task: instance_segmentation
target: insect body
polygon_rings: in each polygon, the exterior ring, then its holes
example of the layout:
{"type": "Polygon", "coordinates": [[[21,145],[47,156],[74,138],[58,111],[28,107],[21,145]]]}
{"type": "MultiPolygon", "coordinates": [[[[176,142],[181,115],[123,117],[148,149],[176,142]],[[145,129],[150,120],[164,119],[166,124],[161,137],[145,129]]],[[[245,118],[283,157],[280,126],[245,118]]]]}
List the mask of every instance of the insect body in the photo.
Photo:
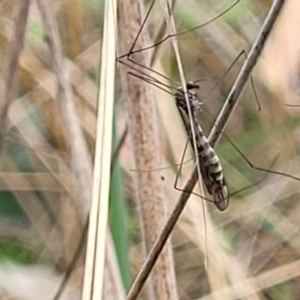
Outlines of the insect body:
{"type": "Polygon", "coordinates": [[[199,88],[198,84],[194,82],[189,82],[186,86],[188,94],[188,102],[189,100],[192,116],[192,120],[189,119],[188,109],[184,92],[182,87],[178,88],[175,94],[176,105],[177,105],[179,111],[187,131],[188,136],[195,153],[199,155],[200,168],[202,176],[208,192],[212,195],[215,204],[219,210],[224,211],[228,206],[229,202],[227,185],[224,177],[219,159],[213,148],[212,148],[204,134],[198,118],[197,113],[200,107],[200,102],[194,90],[199,88]],[[194,149],[192,131],[191,126],[192,126],[191,122],[193,122],[194,131],[196,136],[196,142],[197,152],[194,149]]]}

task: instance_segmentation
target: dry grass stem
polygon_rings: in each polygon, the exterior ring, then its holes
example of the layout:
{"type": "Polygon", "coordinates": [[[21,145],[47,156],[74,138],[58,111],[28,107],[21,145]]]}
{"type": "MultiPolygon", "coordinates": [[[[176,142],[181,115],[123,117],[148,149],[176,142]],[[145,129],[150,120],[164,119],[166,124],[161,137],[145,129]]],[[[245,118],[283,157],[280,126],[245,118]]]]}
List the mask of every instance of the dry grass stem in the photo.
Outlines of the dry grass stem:
{"type": "MultiPolygon", "coordinates": [[[[131,146],[134,157],[134,169],[139,170],[151,170],[160,164],[161,159],[158,124],[154,102],[154,95],[149,85],[145,84],[138,79],[127,75],[124,67],[120,65],[123,96],[127,108],[129,133],[131,140],[131,146]]],[[[144,244],[145,252],[148,253],[152,246],[165,220],[166,211],[165,210],[166,203],[162,193],[162,186],[159,174],[151,172],[138,172],[136,179],[136,191],[139,210],[140,221],[144,239],[144,244]]],[[[177,299],[176,283],[174,271],[173,259],[171,245],[168,243],[161,255],[151,277],[148,290],[152,292],[153,299],[177,299]]],[[[143,21],[141,13],[141,1],[132,1],[126,3],[123,1],[119,1],[119,38],[121,49],[123,54],[128,52],[143,21]]],[[[146,53],[142,52],[137,55],[133,55],[131,58],[146,66],[150,66],[150,56],[146,53]]],[[[143,48],[149,44],[149,39],[146,35],[146,30],[144,30],[137,42],[136,48],[143,48]]],[[[128,294],[128,299],[136,299],[137,295],[133,292],[134,286],[128,294]]]]}
{"type": "MultiPolygon", "coordinates": [[[[115,23],[116,1],[108,1],[105,4],[105,14],[103,34],[101,75],[99,85],[101,89],[99,94],[97,120],[97,128],[96,145],[94,165],[93,188],[93,193],[92,204],[89,222],[89,226],[85,268],[84,283],[82,295],[82,300],[101,299],[104,295],[103,290],[104,270],[109,270],[106,280],[111,281],[113,275],[115,283],[121,281],[114,271],[112,276],[112,265],[105,265],[105,252],[107,243],[111,244],[110,239],[107,241],[107,226],[109,202],[110,173],[111,163],[112,139],[112,127],[114,100],[115,59],[115,42],[116,38],[115,33],[115,23]]],[[[113,259],[107,261],[111,263],[113,259]]],[[[109,249],[111,252],[112,245],[109,249]]],[[[115,285],[120,286],[120,283],[115,285]]]]}

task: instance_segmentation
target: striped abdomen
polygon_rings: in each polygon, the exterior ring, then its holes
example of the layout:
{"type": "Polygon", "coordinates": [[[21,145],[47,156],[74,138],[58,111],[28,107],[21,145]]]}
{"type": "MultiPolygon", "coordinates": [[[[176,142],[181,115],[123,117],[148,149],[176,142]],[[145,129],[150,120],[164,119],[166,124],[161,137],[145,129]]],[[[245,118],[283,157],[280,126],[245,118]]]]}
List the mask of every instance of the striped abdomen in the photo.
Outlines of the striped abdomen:
{"type": "MultiPolygon", "coordinates": [[[[229,200],[228,195],[228,191],[225,179],[223,175],[222,168],[218,157],[214,150],[210,145],[206,137],[205,137],[199,121],[196,115],[197,109],[201,106],[194,90],[200,86],[192,82],[191,82],[187,84],[188,97],[190,104],[195,134],[196,136],[196,145],[199,158],[201,173],[208,192],[212,195],[215,204],[221,212],[228,207],[229,200]]],[[[188,109],[182,88],[180,86],[175,95],[176,103],[184,123],[191,143],[194,149],[191,125],[191,121],[189,120],[188,109]]]]}

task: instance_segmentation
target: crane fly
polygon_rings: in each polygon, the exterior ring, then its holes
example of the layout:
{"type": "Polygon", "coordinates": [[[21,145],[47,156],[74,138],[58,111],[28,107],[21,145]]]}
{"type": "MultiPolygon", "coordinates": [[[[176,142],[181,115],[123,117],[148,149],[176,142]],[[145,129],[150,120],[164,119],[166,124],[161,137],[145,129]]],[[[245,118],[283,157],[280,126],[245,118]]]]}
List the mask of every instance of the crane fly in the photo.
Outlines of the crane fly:
{"type": "MultiPolygon", "coordinates": [[[[207,190],[219,210],[224,211],[228,206],[230,197],[253,186],[254,185],[248,185],[238,191],[230,193],[226,182],[232,182],[230,174],[227,175],[228,181],[224,180],[223,169],[218,156],[206,137],[202,128],[206,126],[201,118],[201,124],[198,115],[200,103],[195,91],[200,88],[196,81],[189,81],[185,87],[187,90],[187,97],[192,109],[192,120],[189,120],[186,101],[183,86],[176,89],[178,82],[152,68],[152,66],[146,66],[133,59],[132,55],[158,47],[159,46],[175,36],[181,36],[187,33],[206,26],[212,23],[230,10],[241,1],[237,0],[224,11],[208,21],[196,27],[175,34],[169,34],[153,44],[144,48],[137,48],[136,44],[139,37],[146,24],[155,1],[153,0],[150,5],[145,18],[132,44],[128,53],[121,55],[117,58],[117,62],[122,64],[132,70],[126,73],[136,77],[170,94],[174,97],[188,136],[194,152],[198,152],[199,168],[207,190]],[[192,126],[195,130],[196,145],[193,145],[192,126]],[[168,80],[171,85],[164,83],[157,78],[162,78],[162,80],[168,80]],[[152,72],[153,76],[148,75],[152,72]]],[[[228,137],[221,127],[219,130],[231,146],[236,150],[247,165],[254,169],[262,172],[285,176],[293,179],[299,181],[298,177],[281,172],[255,166],[228,137]]],[[[242,50],[235,58],[231,65],[219,79],[217,83],[213,88],[208,90],[204,95],[210,95],[209,98],[212,98],[211,94],[219,91],[219,85],[231,70],[236,71],[231,68],[238,62],[242,55],[246,57],[246,51],[242,50]]],[[[253,92],[255,102],[250,103],[251,108],[256,111],[252,114],[247,115],[251,117],[262,109],[258,99],[256,89],[250,76],[250,82],[253,92]]],[[[205,117],[211,120],[215,119],[207,109],[211,110],[211,106],[214,111],[219,103],[215,102],[205,109],[209,113],[205,113],[205,117]]],[[[158,168],[154,170],[138,170],[148,172],[167,168],[158,168]]],[[[247,122],[251,119],[247,117],[242,121],[247,122]]],[[[174,188],[183,191],[177,187],[175,182],[174,188]]],[[[206,198],[202,196],[200,197],[206,200],[212,200],[206,198]]],[[[238,126],[233,126],[232,130],[238,126]]]]}
{"type": "Polygon", "coordinates": [[[192,120],[189,119],[187,105],[182,87],[177,88],[175,95],[176,104],[187,132],[190,142],[195,153],[198,153],[201,173],[207,190],[212,197],[216,206],[220,211],[224,211],[228,206],[229,203],[228,190],[220,161],[216,153],[209,143],[208,140],[204,134],[199,120],[197,114],[201,104],[196,94],[195,89],[199,89],[199,85],[195,82],[188,82],[186,86],[188,93],[188,100],[190,104],[192,115],[192,120]],[[194,146],[191,127],[194,126],[196,138],[196,145],[194,146]],[[193,148],[197,146],[197,151],[193,148]],[[193,122],[193,125],[190,123],[193,122]]]}

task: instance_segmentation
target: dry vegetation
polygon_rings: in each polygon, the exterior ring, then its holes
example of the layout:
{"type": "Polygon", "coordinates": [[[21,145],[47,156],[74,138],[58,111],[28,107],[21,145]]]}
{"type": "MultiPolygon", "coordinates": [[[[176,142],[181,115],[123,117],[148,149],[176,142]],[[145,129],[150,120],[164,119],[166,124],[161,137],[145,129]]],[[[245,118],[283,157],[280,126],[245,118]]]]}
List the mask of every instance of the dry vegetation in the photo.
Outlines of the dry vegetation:
{"type": "MultiPolygon", "coordinates": [[[[1,97],[0,130],[0,299],[80,299],[84,272],[86,236],[82,235],[92,199],[92,164],[100,128],[97,133],[97,100],[100,72],[103,24],[106,18],[103,2],[92,0],[39,0],[33,1],[1,0],[0,5],[0,64],[1,72],[0,93],[1,97]],[[71,275],[65,285],[61,285],[65,276],[71,269],[71,275]],[[71,262],[77,250],[79,254],[75,265],[71,262]],[[61,287],[62,294],[54,298],[61,287]]],[[[192,195],[171,236],[171,240],[139,299],[298,299],[300,281],[299,194],[300,189],[299,154],[299,55],[299,4],[297,0],[290,0],[285,6],[252,74],[257,96],[249,82],[217,148],[231,194],[230,207],[221,214],[213,204],[192,195]],[[282,172],[278,175],[251,168],[236,149],[242,152],[256,167],[282,172]]],[[[104,299],[123,299],[151,248],[165,217],[172,209],[181,193],[173,187],[186,138],[172,95],[128,74],[132,69],[118,63],[113,126],[105,129],[113,135],[109,217],[109,231],[106,238],[106,263],[103,293],[104,299]]],[[[241,0],[232,10],[211,24],[178,36],[186,80],[203,79],[199,93],[203,100],[201,119],[205,132],[209,133],[244,60],[240,59],[224,77],[226,70],[242,50],[249,52],[273,1],[241,0]]],[[[210,1],[178,0],[173,10],[178,32],[192,28],[214,17],[231,5],[232,1],[210,1]]],[[[163,45],[135,55],[134,59],[146,64],[171,80],[157,78],[176,88],[180,79],[171,46],[168,39],[163,45]]],[[[129,25],[123,25],[126,7],[118,7],[119,35],[116,46],[118,55],[128,52],[141,19],[126,16],[129,25]]],[[[151,44],[166,35],[161,8],[157,0],[145,28],[149,35],[136,48],[151,44]]],[[[192,172],[193,162],[184,163],[178,185],[182,187],[192,172]]],[[[143,15],[151,3],[142,4],[143,15]]],[[[192,151],[188,149],[185,161],[192,157],[192,151]]],[[[132,13],[135,2],[127,1],[132,13]]]]}

